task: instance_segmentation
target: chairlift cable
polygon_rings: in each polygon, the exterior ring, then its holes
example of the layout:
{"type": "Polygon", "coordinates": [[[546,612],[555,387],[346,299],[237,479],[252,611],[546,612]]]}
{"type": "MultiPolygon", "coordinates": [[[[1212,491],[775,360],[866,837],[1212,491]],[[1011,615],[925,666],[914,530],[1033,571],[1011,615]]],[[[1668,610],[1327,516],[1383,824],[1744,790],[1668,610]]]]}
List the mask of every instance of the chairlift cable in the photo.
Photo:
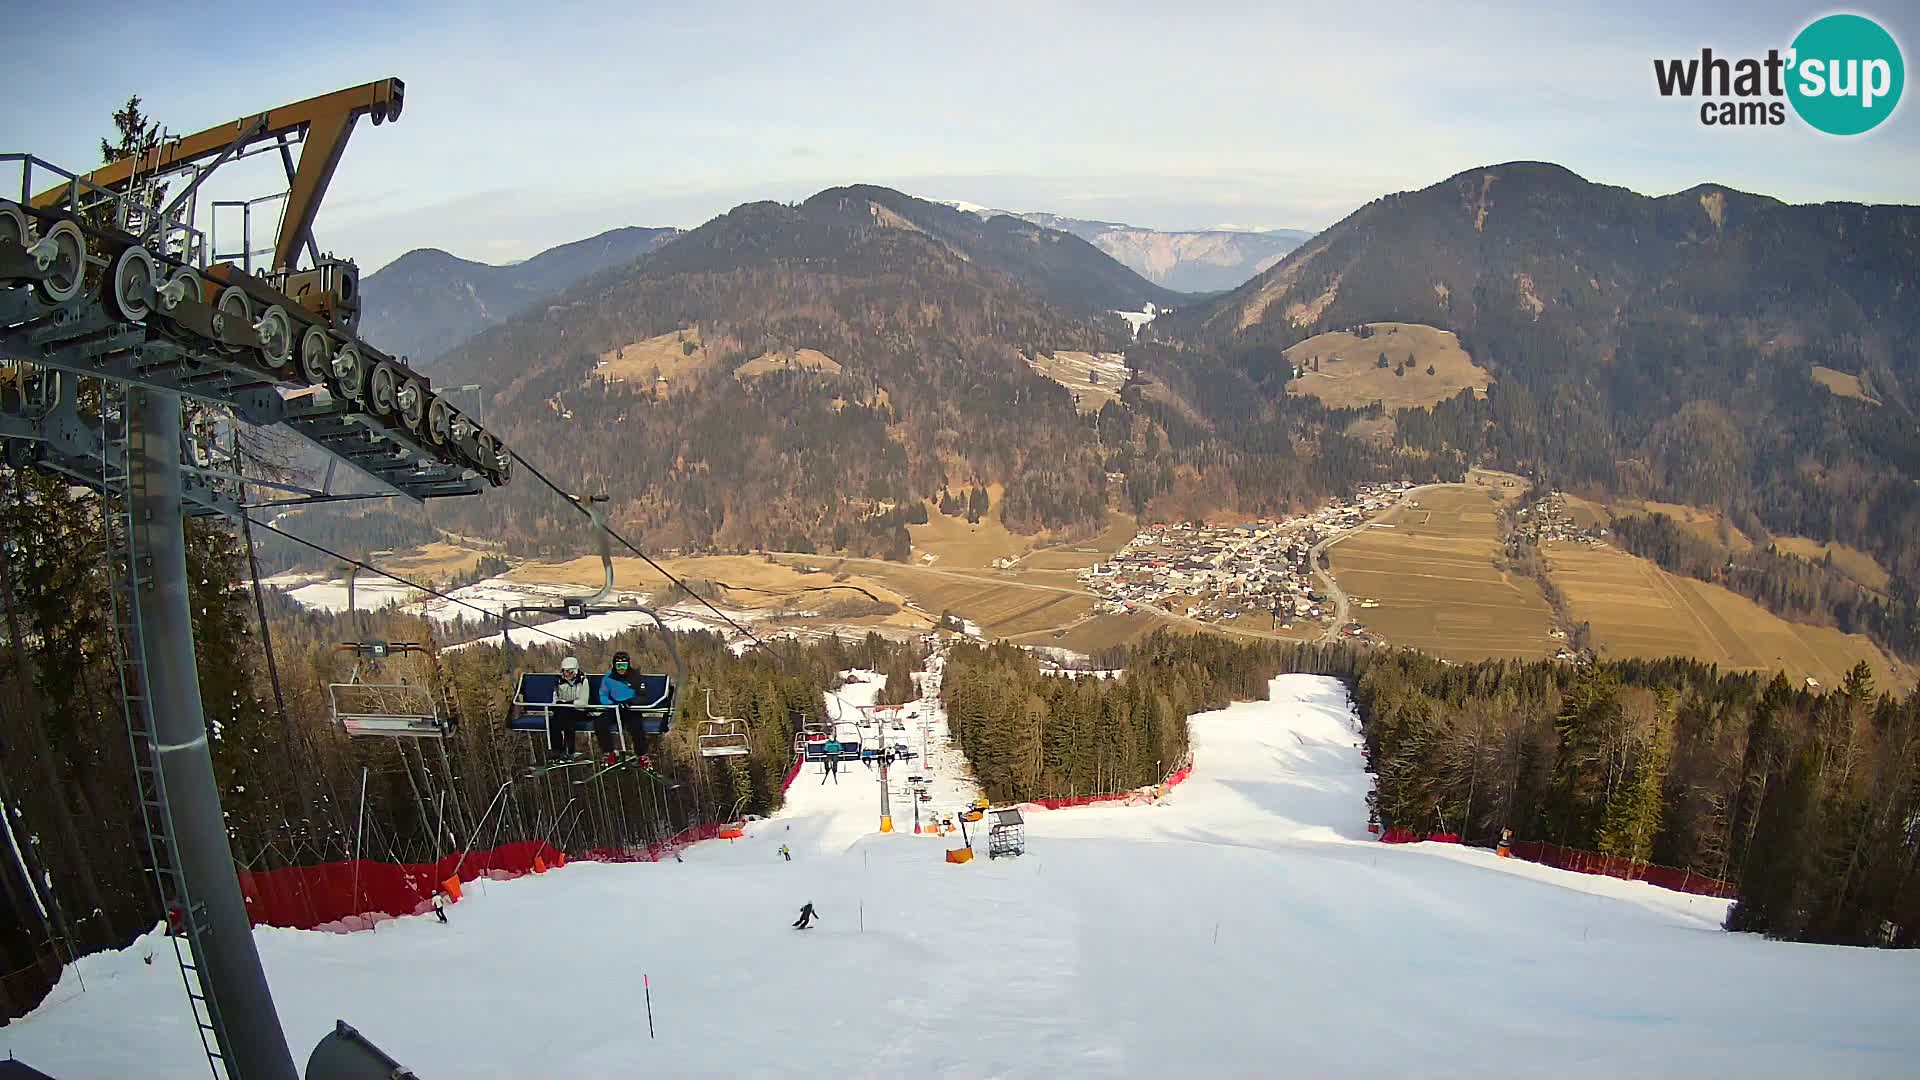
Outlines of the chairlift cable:
{"type": "MultiPolygon", "coordinates": [[[[666,578],[671,583],[695,599],[756,646],[764,650],[769,648],[766,643],[703,597],[698,596],[681,580],[602,520],[596,524],[609,536],[666,578]]],[[[509,448],[505,451],[537,480],[591,520],[593,516],[581,499],[559,486],[516,450],[509,448]]]]}
{"type": "MultiPolygon", "coordinates": [[[[319,553],[346,563],[360,570],[366,570],[431,596],[476,611],[490,621],[504,618],[499,613],[380,568],[370,563],[352,558],[266,522],[252,522],[257,526],[293,541],[319,553]]],[[[516,627],[534,631],[567,645],[576,644],[569,639],[546,629],[542,626],[508,618],[507,621],[516,627]]]]}

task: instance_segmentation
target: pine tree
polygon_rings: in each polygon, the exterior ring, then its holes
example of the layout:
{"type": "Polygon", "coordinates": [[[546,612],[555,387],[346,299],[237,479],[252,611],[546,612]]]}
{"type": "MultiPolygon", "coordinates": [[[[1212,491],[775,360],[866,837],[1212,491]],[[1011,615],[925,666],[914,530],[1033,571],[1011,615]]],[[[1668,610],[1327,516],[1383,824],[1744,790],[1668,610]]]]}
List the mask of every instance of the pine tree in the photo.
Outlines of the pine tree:
{"type": "Polygon", "coordinates": [[[1654,840],[1660,829],[1664,807],[1663,790],[1670,750],[1669,705],[1664,702],[1634,764],[1629,779],[1608,803],[1598,838],[1597,850],[1601,853],[1644,863],[1650,860],[1654,840]]]}

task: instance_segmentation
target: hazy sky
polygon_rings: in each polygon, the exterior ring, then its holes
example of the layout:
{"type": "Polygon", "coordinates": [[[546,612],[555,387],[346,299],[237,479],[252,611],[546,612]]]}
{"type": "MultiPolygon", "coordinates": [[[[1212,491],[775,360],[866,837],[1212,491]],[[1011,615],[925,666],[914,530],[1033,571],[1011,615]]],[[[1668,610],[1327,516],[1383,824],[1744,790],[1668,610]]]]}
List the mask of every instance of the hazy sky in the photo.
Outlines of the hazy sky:
{"type": "MultiPolygon", "coordinates": [[[[1920,91],[1910,87],[1898,114],[1868,136],[1837,140],[1803,128],[1706,129],[1692,104],[1656,95],[1651,59],[1699,53],[1760,55],[1830,8],[1769,0],[1681,3],[1183,3],[735,4],[547,2],[449,5],[341,0],[323,5],[39,5],[10,15],[0,89],[0,150],[27,150],[71,167],[91,167],[112,110],[132,92],[177,133],[392,74],[407,81],[406,111],[397,126],[358,126],[315,230],[321,245],[376,268],[412,247],[437,246],[480,261],[505,262],[621,224],[694,226],[744,200],[795,200],[834,183],[873,182],[928,196],[1179,229],[1226,223],[1321,229],[1382,192],[1424,187],[1468,167],[1522,158],[1556,161],[1591,179],[1662,194],[1708,180],[1793,201],[1920,202],[1920,91]]],[[[1911,84],[1920,65],[1920,7],[1883,1],[1851,9],[1877,18],[1903,43],[1911,84]]],[[[237,174],[218,195],[265,184],[237,174]]]]}

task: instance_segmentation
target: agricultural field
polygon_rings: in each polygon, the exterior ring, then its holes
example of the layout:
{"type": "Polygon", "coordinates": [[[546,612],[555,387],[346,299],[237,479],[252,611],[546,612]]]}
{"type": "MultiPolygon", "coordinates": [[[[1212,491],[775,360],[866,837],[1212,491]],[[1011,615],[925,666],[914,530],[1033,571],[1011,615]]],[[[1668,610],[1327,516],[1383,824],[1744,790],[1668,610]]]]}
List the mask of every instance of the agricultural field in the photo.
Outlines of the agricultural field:
{"type": "Polygon", "coordinates": [[[1818,563],[1830,555],[1835,568],[1855,582],[1873,590],[1884,592],[1890,586],[1890,577],[1887,571],[1868,553],[1844,544],[1816,541],[1808,538],[1787,536],[1774,536],[1771,544],[1781,552],[1797,556],[1818,563]]]}
{"type": "Polygon", "coordinates": [[[473,571],[487,552],[448,542],[438,542],[379,559],[380,565],[392,572],[411,579],[443,580],[473,571]]]}
{"type": "Polygon", "coordinates": [[[1011,533],[1002,522],[1001,513],[1004,488],[996,484],[987,487],[991,508],[978,524],[970,523],[964,515],[947,515],[940,512],[937,505],[929,507],[929,522],[924,525],[908,525],[914,564],[933,566],[945,569],[990,567],[995,560],[1018,557],[1034,547],[1039,538],[1011,533]]]}
{"type": "Polygon", "coordinates": [[[600,355],[596,373],[604,380],[649,384],[658,376],[665,375],[670,383],[682,381],[706,369],[711,364],[711,354],[703,341],[698,326],[671,332],[626,345],[600,355]]]}
{"type": "Polygon", "coordinates": [[[1095,601],[1092,595],[1065,587],[1024,583],[1011,579],[999,582],[984,574],[977,577],[867,561],[860,564],[859,574],[882,583],[892,593],[911,597],[921,609],[935,616],[948,611],[979,625],[987,638],[1014,637],[1053,629],[1077,622],[1092,613],[1095,601]]]}
{"type": "Polygon", "coordinates": [[[1139,527],[1132,516],[1116,512],[1110,512],[1106,529],[1092,538],[1034,550],[1019,562],[1022,569],[1041,571],[1078,571],[1108,558],[1122,547],[1138,533],[1139,527]]]}
{"type": "Polygon", "coordinates": [[[1425,325],[1389,322],[1369,324],[1375,332],[1364,339],[1342,330],[1316,335],[1285,350],[1289,362],[1310,369],[1287,385],[1289,394],[1313,396],[1332,408],[1359,408],[1379,401],[1388,413],[1401,408],[1427,409],[1468,389],[1483,393],[1493,380],[1489,372],[1475,364],[1453,333],[1425,325]],[[1411,364],[1402,375],[1395,370],[1411,357],[1411,364]],[[1384,353],[1390,365],[1382,369],[1378,360],[1384,353]],[[1320,370],[1311,370],[1316,359],[1320,370]]]}
{"type": "Polygon", "coordinates": [[[1892,661],[1864,636],[1842,634],[1838,630],[1785,621],[1753,602],[1716,585],[1668,574],[1650,562],[1616,549],[1565,543],[1546,544],[1554,582],[1566,596],[1574,619],[1590,623],[1595,647],[1603,658],[1690,656],[1734,669],[1785,670],[1795,681],[1811,678],[1832,687],[1857,660],[1867,660],[1884,686],[1911,686],[1914,672],[1892,661]]]}
{"type": "MultiPolygon", "coordinates": [[[[876,618],[883,623],[924,627],[925,620],[896,609],[904,605],[905,598],[874,579],[856,574],[837,574],[828,569],[834,560],[823,558],[809,560],[811,571],[783,562],[771,562],[757,555],[695,557],[662,561],[664,566],[721,606],[774,616],[804,612],[827,618],[876,618]],[[835,585],[857,586],[873,594],[873,599],[850,590],[811,591],[835,585]]],[[[584,557],[563,562],[521,564],[505,575],[509,580],[531,584],[569,585],[589,589],[601,583],[602,571],[597,557],[584,557]]],[[[638,558],[616,557],[614,561],[616,590],[654,594],[668,586],[665,577],[638,558]]]]}
{"type": "Polygon", "coordinates": [[[1552,655],[1559,643],[1550,636],[1554,617],[1537,584],[1531,580],[1497,570],[1492,561],[1498,548],[1498,503],[1484,487],[1449,485],[1421,490],[1408,504],[1386,513],[1374,527],[1365,528],[1327,548],[1335,578],[1353,601],[1351,617],[1393,645],[1414,647],[1449,659],[1538,658],[1552,655]],[[1378,607],[1362,607],[1362,601],[1377,601],[1378,607]]]}
{"type": "Polygon", "coordinates": [[[1066,627],[1032,632],[1013,639],[1016,644],[1061,648],[1088,655],[1116,646],[1134,644],[1165,624],[1163,620],[1147,614],[1108,614],[1095,615],[1066,627]]]}
{"type": "Polygon", "coordinates": [[[1682,529],[1710,542],[1738,551],[1747,551],[1753,547],[1753,541],[1715,509],[1643,499],[1621,499],[1610,503],[1598,502],[1571,495],[1564,495],[1568,513],[1576,526],[1608,528],[1616,516],[1662,514],[1672,519],[1682,529]]]}
{"type": "Polygon", "coordinates": [[[825,354],[813,349],[801,349],[792,351],[765,353],[735,368],[734,375],[744,381],[781,371],[800,369],[821,371],[831,374],[840,374],[843,370],[840,364],[825,354]]]}
{"type": "Polygon", "coordinates": [[[1464,484],[1496,494],[1503,501],[1520,498],[1531,486],[1533,481],[1519,474],[1479,467],[1468,469],[1464,484]]]}
{"type": "Polygon", "coordinates": [[[1026,358],[1028,364],[1037,372],[1064,387],[1076,395],[1076,407],[1081,413],[1096,412],[1107,403],[1118,400],[1118,393],[1132,373],[1121,353],[1101,354],[1070,351],[1055,351],[1050,358],[1044,355],[1026,358]]]}
{"type": "Polygon", "coordinates": [[[1837,396],[1850,398],[1876,405],[1881,403],[1867,393],[1858,376],[1818,365],[1813,365],[1810,370],[1811,380],[1824,387],[1831,393],[1837,396]]]}

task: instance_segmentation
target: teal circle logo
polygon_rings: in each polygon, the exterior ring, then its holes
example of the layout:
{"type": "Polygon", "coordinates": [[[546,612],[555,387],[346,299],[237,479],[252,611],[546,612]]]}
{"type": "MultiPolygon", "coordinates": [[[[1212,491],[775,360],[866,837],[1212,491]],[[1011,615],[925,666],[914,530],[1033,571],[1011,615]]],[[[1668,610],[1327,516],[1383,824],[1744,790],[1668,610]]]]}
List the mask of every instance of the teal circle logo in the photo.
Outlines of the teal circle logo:
{"type": "Polygon", "coordinates": [[[1792,42],[1792,66],[1787,88],[1792,107],[1806,123],[1827,134],[1844,136],[1862,134],[1881,124],[1897,107],[1904,85],[1904,60],[1893,37],[1875,21],[1856,14],[1833,14],[1818,19],[1804,28],[1792,42]]]}

